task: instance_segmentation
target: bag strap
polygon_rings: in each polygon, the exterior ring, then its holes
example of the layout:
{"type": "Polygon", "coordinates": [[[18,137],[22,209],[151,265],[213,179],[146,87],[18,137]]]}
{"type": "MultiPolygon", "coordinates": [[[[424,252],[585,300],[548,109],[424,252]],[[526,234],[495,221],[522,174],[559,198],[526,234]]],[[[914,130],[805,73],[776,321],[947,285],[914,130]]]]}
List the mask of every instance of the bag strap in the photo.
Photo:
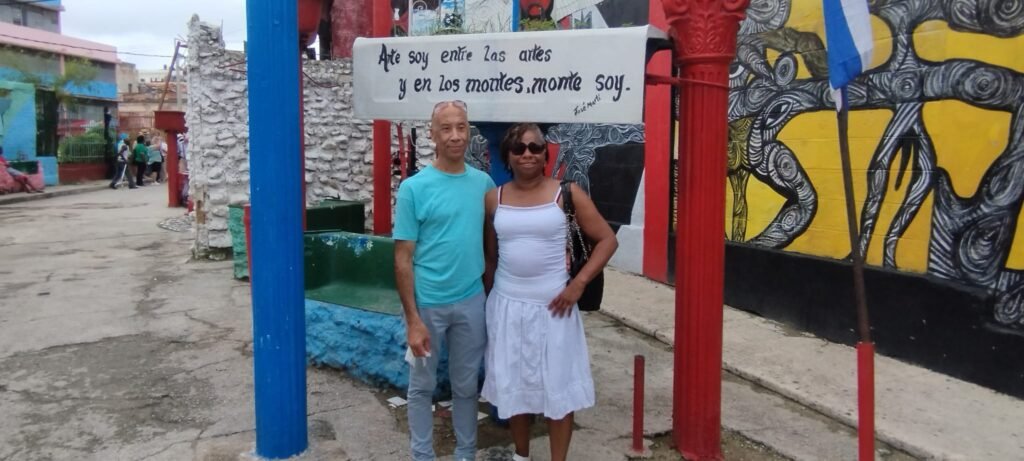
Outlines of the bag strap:
{"type": "Polygon", "coordinates": [[[572,180],[563,180],[561,183],[561,194],[563,201],[563,208],[567,217],[575,218],[575,210],[572,198],[571,188],[572,180]]]}
{"type": "Polygon", "coordinates": [[[574,259],[579,258],[583,261],[587,261],[590,257],[586,242],[586,239],[575,215],[575,208],[571,190],[572,180],[563,180],[561,184],[563,202],[563,206],[567,221],[567,248],[574,259]],[[578,243],[581,254],[576,254],[576,245],[574,241],[578,243]]]}

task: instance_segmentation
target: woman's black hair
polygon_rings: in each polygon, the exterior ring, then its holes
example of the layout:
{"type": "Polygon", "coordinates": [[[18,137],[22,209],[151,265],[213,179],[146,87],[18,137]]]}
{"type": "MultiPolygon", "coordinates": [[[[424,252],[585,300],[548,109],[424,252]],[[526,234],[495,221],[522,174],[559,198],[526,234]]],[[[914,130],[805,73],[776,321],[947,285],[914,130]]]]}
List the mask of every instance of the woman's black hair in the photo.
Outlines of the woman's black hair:
{"type": "MultiPolygon", "coordinates": [[[[505,169],[509,174],[514,176],[510,163],[510,153],[512,146],[520,142],[523,135],[528,131],[534,131],[540,138],[546,142],[544,138],[544,133],[538,125],[534,123],[515,123],[506,132],[499,146],[499,153],[505,169]]],[[[547,163],[549,154],[545,149],[545,164],[547,163]]]]}

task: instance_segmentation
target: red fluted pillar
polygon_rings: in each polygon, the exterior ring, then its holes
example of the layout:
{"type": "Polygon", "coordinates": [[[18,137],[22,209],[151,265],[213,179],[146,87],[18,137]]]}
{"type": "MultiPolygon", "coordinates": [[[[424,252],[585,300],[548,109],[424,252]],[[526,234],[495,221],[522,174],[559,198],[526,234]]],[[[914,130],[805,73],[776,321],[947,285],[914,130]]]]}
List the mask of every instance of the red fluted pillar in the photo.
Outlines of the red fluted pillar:
{"type": "Polygon", "coordinates": [[[673,432],[678,450],[689,460],[720,460],[722,331],[724,269],[725,197],[727,146],[727,114],[729,65],[735,54],[738,25],[750,0],[664,0],[663,4],[675,47],[676,63],[680,70],[679,105],[680,136],[678,162],[679,171],[676,284],[675,344],[673,396],[673,432]]]}

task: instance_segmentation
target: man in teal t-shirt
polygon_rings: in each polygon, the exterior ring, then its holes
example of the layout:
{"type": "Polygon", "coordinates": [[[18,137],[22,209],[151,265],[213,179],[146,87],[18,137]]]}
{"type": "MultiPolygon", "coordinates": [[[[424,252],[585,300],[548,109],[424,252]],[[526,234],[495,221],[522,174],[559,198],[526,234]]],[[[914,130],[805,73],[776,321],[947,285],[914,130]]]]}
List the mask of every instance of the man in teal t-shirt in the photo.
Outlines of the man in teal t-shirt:
{"type": "Polygon", "coordinates": [[[398,193],[394,231],[396,279],[406,321],[410,371],[408,394],[408,417],[411,436],[411,452],[414,460],[433,460],[435,456],[432,443],[433,425],[432,398],[436,385],[436,372],[442,339],[447,344],[453,403],[453,423],[457,440],[455,455],[456,461],[475,460],[479,371],[486,345],[483,245],[484,195],[496,185],[488,175],[465,164],[464,157],[469,140],[469,124],[466,104],[460,101],[446,101],[436,105],[432,113],[430,135],[436,146],[437,157],[433,164],[402,183],[398,193]]]}

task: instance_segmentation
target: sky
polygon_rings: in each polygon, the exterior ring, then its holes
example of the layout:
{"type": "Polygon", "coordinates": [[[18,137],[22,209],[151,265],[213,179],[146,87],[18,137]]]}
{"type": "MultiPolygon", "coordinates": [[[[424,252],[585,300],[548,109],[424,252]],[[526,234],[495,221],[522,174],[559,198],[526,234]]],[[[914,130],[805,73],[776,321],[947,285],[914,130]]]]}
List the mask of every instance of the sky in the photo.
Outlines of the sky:
{"type": "Polygon", "coordinates": [[[117,0],[63,0],[62,34],[118,47],[120,60],[134,63],[139,70],[154,70],[170,64],[176,38],[187,39],[187,24],[193,14],[198,14],[202,21],[214,24],[221,24],[226,46],[230,49],[242,50],[246,34],[245,0],[149,0],[139,1],[117,0]],[[137,56],[124,52],[164,56],[160,57],[137,56]]]}

